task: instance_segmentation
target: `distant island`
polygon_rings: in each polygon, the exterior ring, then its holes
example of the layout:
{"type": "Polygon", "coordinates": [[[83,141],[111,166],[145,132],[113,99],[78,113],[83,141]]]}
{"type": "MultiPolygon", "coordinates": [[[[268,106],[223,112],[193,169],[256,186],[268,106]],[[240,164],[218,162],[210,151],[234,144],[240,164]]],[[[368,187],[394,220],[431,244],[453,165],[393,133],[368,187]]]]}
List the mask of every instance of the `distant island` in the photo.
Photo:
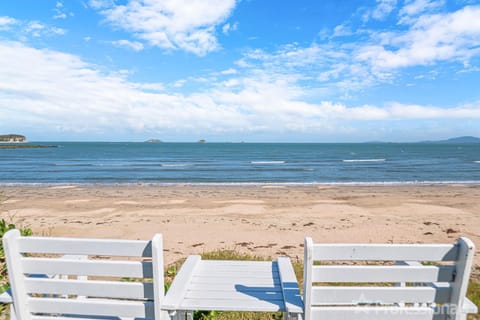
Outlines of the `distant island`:
{"type": "Polygon", "coordinates": [[[480,143],[480,138],[471,136],[460,136],[462,137],[448,138],[450,139],[440,140],[428,140],[413,142],[397,142],[377,141],[373,141],[363,142],[366,143],[394,143],[392,144],[399,143],[409,143],[430,144],[447,144],[476,143],[480,143]]]}
{"type": "Polygon", "coordinates": [[[200,141],[199,139],[197,143],[202,144],[206,143],[206,140],[202,139],[200,141]]]}
{"type": "Polygon", "coordinates": [[[44,145],[28,144],[25,136],[17,134],[7,134],[5,135],[0,135],[0,149],[17,149],[40,148],[55,148],[59,146],[48,145],[44,145]]]}
{"type": "Polygon", "coordinates": [[[162,140],[158,139],[148,139],[150,140],[146,140],[145,143],[162,143],[162,140]]]}
{"type": "Polygon", "coordinates": [[[23,143],[27,141],[25,136],[16,134],[7,134],[5,135],[0,135],[0,143],[23,143]]]}
{"type": "Polygon", "coordinates": [[[480,138],[471,136],[464,136],[460,137],[457,137],[444,140],[428,141],[423,141],[420,143],[453,143],[480,143],[480,138]]]}

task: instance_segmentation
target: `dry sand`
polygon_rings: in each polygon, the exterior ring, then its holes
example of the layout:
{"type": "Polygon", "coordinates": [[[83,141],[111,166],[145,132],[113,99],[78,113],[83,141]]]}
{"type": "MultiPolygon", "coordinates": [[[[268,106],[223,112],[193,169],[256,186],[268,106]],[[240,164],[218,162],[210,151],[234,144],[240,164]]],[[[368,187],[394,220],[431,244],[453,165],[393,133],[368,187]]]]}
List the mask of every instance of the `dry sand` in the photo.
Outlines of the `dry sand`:
{"type": "Polygon", "coordinates": [[[318,242],[413,243],[450,243],[460,236],[467,236],[477,244],[475,263],[478,269],[480,265],[480,186],[456,185],[422,186],[319,186],[303,187],[247,186],[146,186],[142,185],[98,186],[72,186],[51,187],[9,186],[0,186],[0,217],[12,220],[17,224],[30,227],[38,235],[136,239],[150,239],[155,232],[164,234],[165,257],[168,264],[189,254],[220,249],[232,249],[253,254],[273,257],[280,255],[303,258],[303,237],[310,236],[318,242]]]}

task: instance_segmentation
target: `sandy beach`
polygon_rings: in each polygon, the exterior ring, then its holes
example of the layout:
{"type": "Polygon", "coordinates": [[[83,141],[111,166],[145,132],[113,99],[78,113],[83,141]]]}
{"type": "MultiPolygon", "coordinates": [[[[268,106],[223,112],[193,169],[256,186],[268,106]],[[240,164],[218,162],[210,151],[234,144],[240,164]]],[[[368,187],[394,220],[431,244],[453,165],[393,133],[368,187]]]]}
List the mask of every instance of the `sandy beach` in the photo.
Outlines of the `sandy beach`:
{"type": "Polygon", "coordinates": [[[184,186],[121,185],[98,186],[71,185],[67,186],[0,186],[1,217],[32,229],[35,235],[111,238],[134,239],[149,239],[156,233],[163,233],[166,263],[170,263],[189,254],[221,249],[232,249],[257,255],[267,256],[288,255],[302,260],[304,236],[311,236],[317,242],[412,243],[449,243],[462,236],[468,237],[476,243],[477,249],[475,261],[476,267],[480,267],[480,186],[463,185],[409,186],[312,186],[308,187],[278,186],[184,186]]]}

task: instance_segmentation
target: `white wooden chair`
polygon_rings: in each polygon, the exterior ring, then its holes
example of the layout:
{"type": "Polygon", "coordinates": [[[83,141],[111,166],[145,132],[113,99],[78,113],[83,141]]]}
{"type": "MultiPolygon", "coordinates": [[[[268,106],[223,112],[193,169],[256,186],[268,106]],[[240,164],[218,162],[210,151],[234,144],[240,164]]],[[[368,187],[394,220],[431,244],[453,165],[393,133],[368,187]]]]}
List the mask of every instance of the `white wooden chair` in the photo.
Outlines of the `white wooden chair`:
{"type": "Polygon", "coordinates": [[[90,319],[162,319],[161,305],[164,294],[163,267],[163,246],[161,234],[154,235],[153,241],[67,238],[39,237],[22,237],[18,230],[11,230],[4,235],[3,240],[15,315],[18,320],[90,319]],[[83,255],[83,260],[70,255],[83,255]],[[54,277],[51,275],[63,275],[54,277]]]}
{"type": "Polygon", "coordinates": [[[466,313],[477,313],[477,307],[465,297],[474,253],[474,245],[468,238],[461,238],[454,244],[314,244],[311,238],[306,238],[304,250],[304,319],[331,319],[367,320],[384,319],[392,320],[421,319],[452,319],[459,320],[466,319],[466,313]],[[400,287],[397,283],[404,283],[400,287]]]}

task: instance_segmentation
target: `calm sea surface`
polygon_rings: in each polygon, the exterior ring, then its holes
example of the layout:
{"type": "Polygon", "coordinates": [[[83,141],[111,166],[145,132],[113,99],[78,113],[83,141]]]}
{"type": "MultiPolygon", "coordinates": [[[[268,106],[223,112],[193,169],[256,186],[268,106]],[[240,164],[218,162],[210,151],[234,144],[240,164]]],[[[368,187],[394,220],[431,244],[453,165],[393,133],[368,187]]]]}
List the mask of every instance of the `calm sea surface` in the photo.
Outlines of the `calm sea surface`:
{"type": "Polygon", "coordinates": [[[142,183],[233,184],[260,184],[264,183],[305,184],[326,184],[330,183],[347,184],[448,183],[456,182],[480,184],[480,144],[433,144],[373,143],[351,144],[282,144],[258,143],[97,143],[48,142],[42,144],[59,146],[56,148],[20,149],[0,149],[0,184],[20,184],[43,183],[51,184],[84,183],[92,184],[142,183]]]}

